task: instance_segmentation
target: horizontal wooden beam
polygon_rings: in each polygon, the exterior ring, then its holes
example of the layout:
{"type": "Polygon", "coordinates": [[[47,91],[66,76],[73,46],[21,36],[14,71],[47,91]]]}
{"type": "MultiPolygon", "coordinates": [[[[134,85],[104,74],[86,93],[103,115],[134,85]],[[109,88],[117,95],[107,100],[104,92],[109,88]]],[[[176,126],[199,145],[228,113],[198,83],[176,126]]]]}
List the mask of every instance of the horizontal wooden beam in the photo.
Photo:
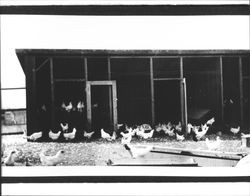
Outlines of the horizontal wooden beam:
{"type": "Polygon", "coordinates": [[[0,6],[0,14],[28,14],[37,15],[35,14],[44,15],[249,15],[249,5],[243,4],[238,5],[39,5],[41,6],[36,5],[8,6],[0,6]]]}

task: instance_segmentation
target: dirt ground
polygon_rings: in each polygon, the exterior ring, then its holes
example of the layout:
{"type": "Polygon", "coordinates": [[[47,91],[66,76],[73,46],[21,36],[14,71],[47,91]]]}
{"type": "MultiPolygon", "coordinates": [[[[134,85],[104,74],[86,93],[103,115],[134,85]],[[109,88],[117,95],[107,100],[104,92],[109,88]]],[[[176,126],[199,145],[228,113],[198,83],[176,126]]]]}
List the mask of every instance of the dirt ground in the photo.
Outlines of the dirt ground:
{"type": "MultiPolygon", "coordinates": [[[[107,161],[110,159],[114,161],[118,161],[122,159],[130,159],[131,157],[128,151],[124,147],[121,143],[121,139],[119,137],[115,142],[110,142],[100,139],[92,141],[72,142],[28,142],[22,138],[22,135],[2,135],[2,145],[4,142],[5,150],[2,159],[6,157],[11,150],[18,150],[18,157],[16,161],[21,165],[25,165],[25,157],[27,157],[30,164],[36,166],[41,164],[40,160],[39,155],[42,150],[45,150],[46,154],[50,155],[54,155],[57,151],[62,150],[66,152],[64,160],[60,165],[83,166],[83,165],[92,166],[98,166],[107,165],[107,161]]],[[[131,145],[149,145],[165,147],[171,147],[187,149],[200,150],[207,150],[207,148],[204,140],[196,142],[191,140],[186,140],[179,142],[174,139],[169,138],[152,138],[148,140],[144,140],[132,139],[131,145]]],[[[226,152],[242,152],[240,136],[222,135],[220,137],[222,141],[219,150],[226,152]]],[[[216,139],[216,135],[209,135],[208,138],[212,140],[216,139]]]]}

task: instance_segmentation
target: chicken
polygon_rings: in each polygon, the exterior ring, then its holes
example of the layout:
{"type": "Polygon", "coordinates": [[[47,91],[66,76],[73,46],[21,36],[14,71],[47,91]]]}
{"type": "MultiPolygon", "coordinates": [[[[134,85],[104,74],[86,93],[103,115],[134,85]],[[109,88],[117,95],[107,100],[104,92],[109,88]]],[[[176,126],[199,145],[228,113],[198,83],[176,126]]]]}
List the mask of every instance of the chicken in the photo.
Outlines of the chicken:
{"type": "Polygon", "coordinates": [[[209,126],[210,126],[215,122],[215,118],[214,117],[212,118],[205,123],[209,126]]]}
{"type": "Polygon", "coordinates": [[[123,138],[125,138],[132,137],[132,133],[133,135],[132,130],[132,129],[127,133],[122,132],[119,134],[121,134],[123,138]]]}
{"type": "Polygon", "coordinates": [[[56,132],[58,133],[53,133],[50,129],[49,136],[49,138],[53,139],[51,140],[56,140],[60,137],[61,133],[61,131],[56,132]]]}
{"type": "Polygon", "coordinates": [[[180,133],[182,132],[182,126],[180,121],[175,127],[176,131],[180,133]]]}
{"type": "Polygon", "coordinates": [[[25,135],[27,134],[26,132],[23,136],[24,139],[26,139],[30,141],[35,141],[40,138],[42,137],[42,131],[38,132],[36,132],[29,136],[25,135]]]}
{"type": "Polygon", "coordinates": [[[133,147],[128,144],[124,144],[125,149],[128,150],[132,158],[134,159],[145,156],[147,154],[153,149],[153,146],[149,146],[144,148],[139,148],[133,147]]]}
{"type": "Polygon", "coordinates": [[[153,129],[149,132],[147,132],[141,133],[141,137],[144,139],[148,139],[153,137],[154,131],[154,129],[153,129]]]}
{"type": "Polygon", "coordinates": [[[176,134],[176,140],[179,141],[183,141],[185,139],[184,135],[179,135],[176,131],[175,136],[176,134]]]}
{"type": "Polygon", "coordinates": [[[238,128],[231,127],[230,129],[230,133],[231,131],[235,136],[238,132],[239,134],[240,128],[240,126],[236,127],[238,128]]]}
{"type": "Polygon", "coordinates": [[[62,129],[63,132],[66,132],[68,129],[69,127],[67,122],[65,126],[64,126],[62,122],[61,124],[60,122],[60,125],[62,129]]]}
{"type": "Polygon", "coordinates": [[[84,137],[88,138],[89,139],[92,137],[95,132],[93,130],[92,132],[88,132],[84,131],[84,137]]]}
{"type": "Polygon", "coordinates": [[[210,141],[207,137],[205,141],[205,142],[208,149],[211,150],[216,150],[220,147],[221,143],[220,137],[218,135],[216,138],[216,141],[210,141]]]}
{"type": "Polygon", "coordinates": [[[197,140],[199,140],[203,138],[206,134],[209,128],[206,124],[202,125],[201,126],[201,131],[199,131],[199,127],[197,130],[197,127],[193,129],[196,135],[197,140]]]}
{"type": "Polygon", "coordinates": [[[239,168],[237,167],[249,169],[250,167],[250,154],[247,155],[241,159],[239,161],[236,165],[235,167],[236,167],[239,168]]]}
{"type": "Polygon", "coordinates": [[[9,154],[4,161],[4,165],[9,166],[14,166],[15,165],[16,151],[14,150],[12,150],[9,154]]]}
{"type": "Polygon", "coordinates": [[[192,124],[188,123],[187,128],[187,133],[190,134],[193,128],[192,124]]]}
{"type": "Polygon", "coordinates": [[[105,129],[101,129],[101,136],[104,140],[105,139],[109,141],[112,141],[116,139],[116,135],[115,130],[112,135],[112,136],[108,133],[103,130],[105,129]]]}
{"type": "Polygon", "coordinates": [[[163,131],[162,126],[160,123],[159,124],[155,126],[155,131],[159,133],[162,131],[163,131]]]}
{"type": "Polygon", "coordinates": [[[70,101],[68,106],[65,106],[65,110],[69,112],[73,109],[72,101],[71,103],[70,101]]]}
{"type": "Polygon", "coordinates": [[[123,144],[129,144],[130,143],[132,139],[132,135],[130,134],[131,135],[126,135],[126,137],[122,137],[121,142],[123,144]]]}
{"type": "Polygon", "coordinates": [[[84,103],[80,101],[79,101],[77,105],[77,110],[80,112],[82,112],[84,107],[84,103]]]}
{"type": "Polygon", "coordinates": [[[67,140],[71,140],[75,138],[76,132],[77,131],[76,128],[73,128],[73,131],[69,133],[63,133],[64,138],[67,140]]]}
{"type": "Polygon", "coordinates": [[[57,152],[56,155],[52,156],[49,156],[45,155],[43,151],[41,152],[39,156],[40,156],[40,160],[42,164],[42,165],[49,166],[55,166],[62,162],[64,158],[65,151],[61,150],[57,152]]]}

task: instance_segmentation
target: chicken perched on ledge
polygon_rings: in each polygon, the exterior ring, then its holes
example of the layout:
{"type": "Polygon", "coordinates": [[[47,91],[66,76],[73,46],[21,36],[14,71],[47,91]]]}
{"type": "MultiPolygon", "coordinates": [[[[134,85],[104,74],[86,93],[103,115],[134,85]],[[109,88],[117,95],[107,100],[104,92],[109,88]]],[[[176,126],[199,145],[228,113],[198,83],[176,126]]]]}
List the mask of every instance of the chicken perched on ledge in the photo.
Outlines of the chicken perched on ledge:
{"type": "Polygon", "coordinates": [[[42,165],[47,166],[55,166],[59,164],[63,161],[64,157],[65,151],[61,150],[57,152],[56,155],[52,156],[48,156],[44,154],[44,151],[41,152],[39,156],[40,156],[40,158],[42,165]]]}

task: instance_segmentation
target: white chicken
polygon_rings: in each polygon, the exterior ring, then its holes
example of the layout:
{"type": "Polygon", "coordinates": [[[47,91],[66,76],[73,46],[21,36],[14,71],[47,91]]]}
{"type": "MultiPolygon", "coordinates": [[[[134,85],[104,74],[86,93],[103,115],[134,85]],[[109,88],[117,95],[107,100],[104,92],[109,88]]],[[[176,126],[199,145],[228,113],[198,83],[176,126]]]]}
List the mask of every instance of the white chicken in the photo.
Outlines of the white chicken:
{"type": "Polygon", "coordinates": [[[53,133],[50,129],[49,134],[49,138],[51,138],[53,140],[57,140],[60,136],[61,135],[61,131],[56,132],[58,133],[53,133]]]}
{"type": "Polygon", "coordinates": [[[32,135],[28,136],[27,137],[27,133],[25,129],[24,131],[23,138],[31,141],[35,141],[40,138],[41,138],[43,133],[41,132],[43,131],[33,133],[32,135]]]}
{"type": "Polygon", "coordinates": [[[163,131],[162,126],[163,125],[159,123],[159,124],[155,126],[155,131],[159,133],[162,131],[163,131]]]}
{"type": "Polygon", "coordinates": [[[76,132],[77,131],[76,128],[73,128],[73,131],[69,133],[63,133],[64,138],[67,140],[71,140],[75,138],[76,132]]]}
{"type": "Polygon", "coordinates": [[[212,118],[205,123],[209,126],[210,126],[215,122],[215,118],[214,117],[212,118]]]}
{"type": "Polygon", "coordinates": [[[105,139],[109,141],[112,141],[116,139],[116,134],[115,130],[111,136],[109,133],[105,132],[103,128],[101,130],[101,136],[104,140],[105,139]]]}
{"type": "Polygon", "coordinates": [[[69,112],[73,109],[73,107],[72,102],[69,102],[69,105],[65,106],[65,110],[69,112]]]}
{"type": "Polygon", "coordinates": [[[236,127],[238,128],[231,127],[230,129],[230,133],[231,131],[235,136],[238,132],[239,134],[240,128],[240,126],[236,127]]]}
{"type": "Polygon", "coordinates": [[[209,128],[206,124],[202,125],[201,126],[201,131],[198,130],[200,129],[194,128],[194,131],[196,135],[197,140],[199,140],[203,138],[206,134],[209,128]]]}
{"type": "Polygon", "coordinates": [[[249,169],[250,167],[250,154],[247,155],[241,159],[239,161],[236,165],[235,167],[236,167],[239,168],[237,167],[249,169]]]}
{"type": "Polygon", "coordinates": [[[180,132],[178,133],[182,132],[182,126],[180,121],[175,127],[176,131],[180,132]]]}
{"type": "Polygon", "coordinates": [[[207,137],[205,141],[205,142],[208,149],[211,150],[216,150],[220,147],[221,143],[220,137],[218,135],[216,138],[216,141],[210,141],[207,137]]]}
{"type": "Polygon", "coordinates": [[[130,134],[131,135],[126,135],[126,137],[122,137],[121,142],[121,144],[129,144],[130,143],[132,139],[132,135],[130,134]]]}
{"type": "Polygon", "coordinates": [[[124,144],[125,149],[128,150],[132,158],[134,159],[145,156],[147,154],[153,149],[153,146],[149,146],[144,148],[139,148],[133,147],[128,144],[124,144]]]}
{"type": "Polygon", "coordinates": [[[9,154],[4,161],[4,165],[9,166],[14,166],[15,164],[16,155],[16,151],[14,150],[12,150],[9,154]]]}
{"type": "Polygon", "coordinates": [[[62,129],[63,132],[66,132],[68,129],[69,127],[67,122],[64,126],[63,123],[60,123],[60,125],[62,129]]]}
{"type": "Polygon", "coordinates": [[[190,134],[193,128],[193,125],[190,123],[188,123],[187,128],[187,133],[190,134]]]}
{"type": "Polygon", "coordinates": [[[45,155],[43,151],[41,152],[39,156],[40,156],[40,160],[42,164],[42,165],[49,166],[55,166],[62,162],[63,162],[65,151],[61,150],[57,152],[56,155],[52,156],[49,156],[45,155]]]}
{"type": "Polygon", "coordinates": [[[91,138],[95,132],[94,131],[90,132],[84,131],[84,137],[88,139],[92,139],[91,138]]]}
{"type": "Polygon", "coordinates": [[[80,101],[79,101],[77,105],[77,110],[81,112],[82,110],[83,112],[84,104],[84,103],[80,101]]]}
{"type": "Polygon", "coordinates": [[[179,141],[183,141],[185,139],[184,135],[179,135],[176,131],[175,136],[176,134],[176,140],[179,141]]]}

